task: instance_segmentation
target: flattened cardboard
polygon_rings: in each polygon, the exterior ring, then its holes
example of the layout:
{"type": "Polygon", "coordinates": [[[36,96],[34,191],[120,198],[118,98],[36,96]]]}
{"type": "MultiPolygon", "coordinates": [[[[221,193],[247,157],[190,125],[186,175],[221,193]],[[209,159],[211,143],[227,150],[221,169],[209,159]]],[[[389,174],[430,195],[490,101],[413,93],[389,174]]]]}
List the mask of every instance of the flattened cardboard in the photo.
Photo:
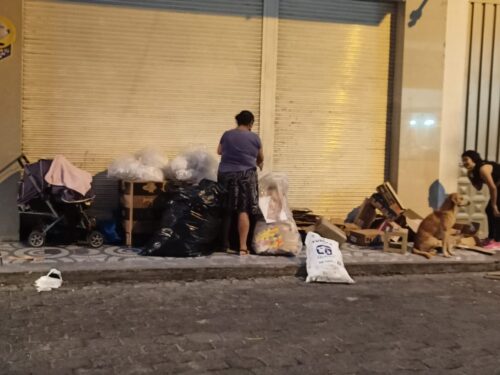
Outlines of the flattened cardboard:
{"type": "Polygon", "coordinates": [[[330,218],[328,221],[333,224],[335,225],[342,230],[344,230],[346,226],[346,222],[345,224],[344,220],[337,218],[330,218]]]}
{"type": "Polygon", "coordinates": [[[416,234],[421,223],[423,219],[419,214],[414,211],[410,209],[406,209],[397,219],[397,224],[404,228],[405,227],[409,229],[409,241],[413,241],[416,234]]]}
{"type": "Polygon", "coordinates": [[[455,245],[455,247],[460,249],[472,251],[488,255],[494,255],[495,253],[494,251],[482,248],[483,247],[476,246],[472,246],[457,244],[459,245],[455,245]]]}
{"type": "Polygon", "coordinates": [[[352,230],[357,230],[362,229],[359,226],[353,223],[344,223],[344,227],[343,231],[344,231],[347,237],[349,237],[349,235],[352,230]]]}
{"type": "Polygon", "coordinates": [[[459,242],[460,245],[471,246],[478,246],[480,243],[480,241],[478,237],[474,237],[471,236],[467,237],[462,237],[459,242]]]}
{"type": "Polygon", "coordinates": [[[314,232],[318,233],[321,236],[325,238],[334,240],[340,244],[347,242],[347,237],[344,231],[343,231],[335,225],[331,223],[322,216],[318,221],[315,226],[314,232]]]}
{"type": "Polygon", "coordinates": [[[484,277],[488,279],[499,280],[500,280],[500,272],[492,272],[485,274],[485,276],[484,277]]]}

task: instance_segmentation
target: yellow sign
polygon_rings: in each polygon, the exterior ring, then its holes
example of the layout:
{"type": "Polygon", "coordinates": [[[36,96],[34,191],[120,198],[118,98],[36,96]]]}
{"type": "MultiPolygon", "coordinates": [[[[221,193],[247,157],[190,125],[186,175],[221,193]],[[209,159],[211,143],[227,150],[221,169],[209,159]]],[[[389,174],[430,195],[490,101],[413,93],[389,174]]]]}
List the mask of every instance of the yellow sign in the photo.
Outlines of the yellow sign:
{"type": "Polygon", "coordinates": [[[0,60],[9,56],[10,56],[12,49],[12,45],[14,44],[16,37],[16,32],[14,24],[8,19],[0,15],[0,60]]]}

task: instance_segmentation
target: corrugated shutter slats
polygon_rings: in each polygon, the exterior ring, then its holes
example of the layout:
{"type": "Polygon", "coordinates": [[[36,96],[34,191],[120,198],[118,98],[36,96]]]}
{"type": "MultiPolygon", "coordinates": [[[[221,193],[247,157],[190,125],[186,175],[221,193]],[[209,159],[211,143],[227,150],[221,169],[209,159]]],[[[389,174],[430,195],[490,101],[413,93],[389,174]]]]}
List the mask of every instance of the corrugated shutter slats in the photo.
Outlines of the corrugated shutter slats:
{"type": "Polygon", "coordinates": [[[287,172],[290,178],[290,202],[293,207],[308,207],[321,214],[342,217],[353,208],[359,205],[365,197],[372,194],[376,186],[384,181],[384,170],[388,116],[387,107],[391,78],[389,74],[391,63],[390,49],[393,35],[391,26],[394,4],[359,1],[281,0],[280,7],[275,145],[274,150],[274,169],[287,172]]]}
{"type": "Polygon", "coordinates": [[[24,151],[32,158],[49,157],[61,152],[78,166],[95,173],[101,171],[117,156],[150,145],[157,145],[171,157],[188,145],[204,143],[215,150],[222,132],[233,126],[235,113],[244,108],[259,113],[262,6],[261,1],[243,1],[236,4],[230,1],[114,1],[72,2],[27,0],[25,4],[24,109],[24,151]]]}

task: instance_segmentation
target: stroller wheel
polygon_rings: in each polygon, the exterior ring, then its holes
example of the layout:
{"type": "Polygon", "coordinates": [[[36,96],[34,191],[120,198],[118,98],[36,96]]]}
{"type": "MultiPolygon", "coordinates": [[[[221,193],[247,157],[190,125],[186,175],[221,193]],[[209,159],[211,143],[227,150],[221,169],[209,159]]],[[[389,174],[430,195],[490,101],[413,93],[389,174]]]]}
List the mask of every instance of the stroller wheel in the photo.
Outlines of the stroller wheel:
{"type": "Polygon", "coordinates": [[[45,243],[45,236],[43,232],[38,230],[35,230],[31,231],[28,237],[28,242],[30,246],[35,247],[40,247],[44,245],[45,243]]]}
{"type": "Polygon", "coordinates": [[[87,239],[88,244],[93,248],[98,248],[103,245],[104,241],[104,236],[98,231],[94,230],[88,234],[87,239]]]}

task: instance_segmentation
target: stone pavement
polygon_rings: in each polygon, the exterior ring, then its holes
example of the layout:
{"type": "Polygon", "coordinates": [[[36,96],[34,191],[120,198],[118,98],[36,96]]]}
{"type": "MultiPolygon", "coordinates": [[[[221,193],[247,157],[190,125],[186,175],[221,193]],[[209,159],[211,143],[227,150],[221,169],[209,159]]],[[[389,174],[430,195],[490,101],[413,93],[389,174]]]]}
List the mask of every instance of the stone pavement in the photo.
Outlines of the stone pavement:
{"type": "MultiPolygon", "coordinates": [[[[56,268],[62,271],[65,278],[71,277],[76,282],[94,282],[117,281],[125,279],[144,280],[182,280],[217,279],[230,277],[242,279],[252,277],[305,275],[305,254],[301,253],[298,257],[251,256],[243,257],[218,253],[209,256],[194,258],[167,258],[138,256],[136,249],[124,247],[106,245],[98,249],[74,245],[32,248],[18,242],[0,242],[0,253],[2,260],[0,267],[0,283],[32,282],[34,273],[45,273],[51,268],[56,268]]],[[[488,271],[500,270],[500,252],[493,256],[462,250],[456,250],[456,256],[449,258],[437,256],[430,260],[410,253],[404,255],[385,253],[379,248],[362,248],[346,242],[341,248],[346,267],[352,276],[365,275],[403,274],[488,271]]]]}
{"type": "Polygon", "coordinates": [[[120,374],[214,374],[221,375],[396,374],[499,375],[500,371],[499,309],[500,281],[486,280],[481,274],[461,274],[400,276],[388,277],[358,277],[355,285],[309,284],[295,277],[183,282],[129,283],[95,284],[77,287],[65,282],[59,290],[39,293],[31,286],[0,286],[0,374],[120,374]]]}

